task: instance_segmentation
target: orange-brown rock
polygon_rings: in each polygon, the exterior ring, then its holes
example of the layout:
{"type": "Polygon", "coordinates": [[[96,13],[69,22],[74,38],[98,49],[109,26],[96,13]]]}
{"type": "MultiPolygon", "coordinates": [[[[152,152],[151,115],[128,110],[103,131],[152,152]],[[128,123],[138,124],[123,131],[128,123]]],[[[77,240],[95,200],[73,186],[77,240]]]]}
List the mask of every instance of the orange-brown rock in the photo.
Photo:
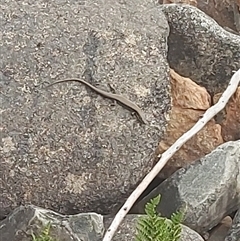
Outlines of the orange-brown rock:
{"type": "Polygon", "coordinates": [[[195,6],[197,6],[197,0],[163,0],[163,4],[177,3],[188,4],[195,6]]]}
{"type": "MultiPolygon", "coordinates": [[[[206,110],[211,106],[210,100],[210,96],[205,88],[199,86],[190,79],[182,77],[172,70],[170,70],[170,76],[172,88],[173,107],[169,119],[169,124],[164,138],[159,144],[158,153],[162,153],[170,147],[178,138],[192,127],[206,110]]],[[[205,127],[185,144],[183,146],[168,162],[159,175],[162,178],[166,178],[178,169],[188,164],[210,152],[216,147],[224,142],[221,135],[221,126],[215,123],[215,120],[211,120],[205,127]]]]}
{"type": "Polygon", "coordinates": [[[240,1],[238,0],[229,0],[219,1],[213,0],[205,1],[201,0],[201,1],[198,0],[197,7],[203,11],[218,22],[222,27],[227,27],[232,29],[236,31],[239,31],[239,25],[240,23],[238,22],[239,12],[240,1]]]}
{"type": "MultiPolygon", "coordinates": [[[[232,97],[227,104],[225,109],[215,117],[218,123],[222,126],[222,136],[224,141],[230,141],[240,139],[240,88],[239,86],[237,90],[235,93],[232,97]]],[[[220,93],[215,95],[213,99],[215,104],[217,101],[220,97],[222,93],[220,93]]]]}
{"type": "Polygon", "coordinates": [[[228,231],[230,228],[232,224],[232,218],[229,216],[227,216],[215,227],[210,231],[210,237],[206,240],[209,241],[224,241],[228,231]]]}

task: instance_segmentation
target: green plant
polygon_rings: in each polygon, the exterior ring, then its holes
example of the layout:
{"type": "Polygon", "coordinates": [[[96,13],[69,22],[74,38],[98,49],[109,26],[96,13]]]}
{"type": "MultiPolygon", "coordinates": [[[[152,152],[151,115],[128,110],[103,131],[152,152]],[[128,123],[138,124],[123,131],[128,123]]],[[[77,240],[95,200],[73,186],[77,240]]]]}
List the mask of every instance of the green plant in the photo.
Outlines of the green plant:
{"type": "Polygon", "coordinates": [[[138,219],[137,228],[137,234],[135,240],[138,241],[177,241],[180,239],[181,231],[181,223],[184,219],[184,213],[186,212],[180,211],[179,211],[171,215],[171,219],[169,219],[162,217],[156,212],[156,208],[160,201],[160,195],[158,195],[158,196],[152,199],[146,204],[145,209],[146,215],[142,216],[138,219]]]}
{"type": "Polygon", "coordinates": [[[37,236],[36,237],[33,233],[32,236],[32,241],[57,241],[57,240],[51,237],[50,234],[50,229],[51,225],[49,222],[44,228],[41,234],[37,236]]]}

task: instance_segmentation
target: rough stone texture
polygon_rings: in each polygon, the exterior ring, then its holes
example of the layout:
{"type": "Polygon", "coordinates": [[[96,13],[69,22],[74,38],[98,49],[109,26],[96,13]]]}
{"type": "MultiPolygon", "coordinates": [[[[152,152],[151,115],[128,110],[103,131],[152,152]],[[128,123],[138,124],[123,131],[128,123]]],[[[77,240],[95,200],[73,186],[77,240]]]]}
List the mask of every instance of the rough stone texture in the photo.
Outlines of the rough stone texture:
{"type": "MultiPolygon", "coordinates": [[[[178,82],[176,86],[172,85],[172,91],[173,105],[172,110],[169,116],[170,121],[166,132],[157,149],[153,158],[153,164],[159,160],[158,155],[164,151],[182,134],[193,126],[206,109],[213,104],[214,95],[224,91],[232,75],[232,70],[237,70],[240,65],[240,36],[235,35],[227,32],[223,29],[212,19],[195,7],[178,4],[169,4],[161,7],[166,14],[171,29],[169,37],[169,47],[168,58],[171,65],[180,76],[176,74],[173,76],[170,71],[170,80],[178,82]],[[179,84],[190,81],[182,77],[189,76],[191,80],[207,88],[208,94],[203,95],[201,86],[194,92],[193,84],[186,84],[179,88],[179,84]],[[212,60],[212,67],[209,62],[212,60]],[[232,66],[239,66],[234,68],[232,66]]],[[[239,139],[238,94],[236,93],[233,98],[228,110],[228,115],[225,121],[219,121],[219,116],[221,119],[222,112],[211,120],[205,128],[193,138],[168,162],[166,166],[159,175],[160,178],[166,178],[183,165],[194,161],[210,152],[217,146],[223,142],[223,138],[227,141],[239,139]]]]}
{"type": "Polygon", "coordinates": [[[187,207],[186,216],[184,223],[201,234],[206,232],[216,225],[226,216],[236,210],[240,204],[240,174],[240,141],[228,142],[221,145],[208,155],[185,168],[180,169],[162,183],[138,203],[137,208],[132,212],[143,213],[145,204],[152,198],[160,194],[162,195],[161,201],[157,209],[162,215],[169,217],[174,212],[181,207],[187,207]]]}
{"type": "Polygon", "coordinates": [[[198,8],[217,21],[217,22],[220,26],[225,27],[230,31],[234,32],[236,34],[240,33],[240,1],[238,0],[223,0],[221,1],[211,0],[164,0],[159,0],[159,3],[162,4],[176,3],[181,4],[189,4],[198,8]]]}
{"type": "MultiPolygon", "coordinates": [[[[135,226],[137,223],[137,217],[139,217],[142,215],[127,215],[117,231],[113,239],[113,241],[135,241],[135,236],[136,230],[135,226]]],[[[204,239],[196,232],[188,227],[184,225],[182,225],[182,231],[181,236],[179,241],[204,241],[204,239]]],[[[112,219],[105,219],[104,225],[105,223],[105,228],[107,229],[112,221],[112,219]]]]}
{"type": "Polygon", "coordinates": [[[240,20],[239,18],[240,14],[239,9],[240,5],[240,1],[238,0],[221,0],[223,1],[210,0],[204,1],[206,0],[159,0],[159,3],[165,3],[163,4],[174,3],[185,4],[189,4],[198,8],[217,21],[217,23],[223,27],[226,27],[229,31],[233,31],[236,35],[238,30],[239,33],[240,20]]]}
{"type": "Polygon", "coordinates": [[[198,0],[197,7],[203,11],[218,22],[218,24],[219,24],[224,27],[225,26],[235,31],[239,31],[239,23],[237,19],[237,8],[238,4],[240,7],[240,1],[238,0],[224,0],[220,2],[221,1],[210,0],[206,1],[202,0],[198,0]]]}
{"type": "Polygon", "coordinates": [[[221,92],[226,88],[234,71],[238,70],[240,67],[240,36],[227,32],[217,24],[214,20],[198,9],[189,5],[168,4],[164,5],[161,5],[161,8],[166,15],[170,26],[169,45],[168,59],[171,67],[181,75],[192,79],[200,85],[205,87],[211,94],[221,92]]]}
{"type": "Polygon", "coordinates": [[[232,225],[224,241],[239,241],[240,239],[240,209],[238,209],[237,213],[236,213],[234,218],[233,221],[232,225]]]}
{"type": "Polygon", "coordinates": [[[240,36],[240,0],[235,0],[235,2],[233,4],[234,17],[234,21],[236,28],[237,31],[240,36]]]}
{"type": "MultiPolygon", "coordinates": [[[[238,88],[232,97],[231,97],[223,111],[222,111],[216,115],[216,119],[218,123],[222,126],[222,134],[224,141],[229,141],[236,140],[240,139],[240,87],[238,87],[238,88]]],[[[213,98],[214,103],[216,103],[220,97],[221,97],[222,93],[218,93],[220,94],[216,94],[213,98]]]]}
{"type": "Polygon", "coordinates": [[[226,237],[227,233],[230,228],[232,224],[232,220],[230,216],[227,216],[215,227],[211,230],[209,238],[208,237],[207,241],[224,241],[225,237],[226,237]]]}
{"type": "MultiPolygon", "coordinates": [[[[194,126],[195,124],[204,113],[211,105],[211,97],[204,87],[199,86],[190,79],[181,76],[171,69],[170,72],[171,90],[172,102],[173,106],[170,114],[169,115],[169,121],[166,132],[159,144],[158,153],[162,153],[168,149],[178,138],[194,126]]],[[[191,163],[209,153],[218,146],[223,143],[223,139],[221,135],[221,126],[213,119],[208,122],[204,128],[182,146],[178,152],[174,154],[161,171],[158,176],[164,179],[168,177],[177,170],[186,165],[191,163]]]]}
{"type": "Polygon", "coordinates": [[[181,4],[188,4],[193,6],[197,6],[197,1],[195,0],[159,0],[159,3],[166,4],[174,3],[181,4]]]}
{"type": "MultiPolygon", "coordinates": [[[[0,222],[0,241],[31,241],[31,235],[32,233],[36,235],[42,232],[47,223],[51,222],[50,236],[57,238],[58,241],[98,241],[102,240],[104,232],[104,227],[108,228],[113,218],[107,217],[103,218],[104,217],[95,213],[89,213],[65,216],[49,210],[44,209],[32,205],[16,208],[7,218],[0,222]]],[[[141,215],[128,215],[122,223],[112,241],[134,241],[135,239],[136,226],[137,218],[141,215]]],[[[180,241],[204,241],[196,232],[185,226],[183,227],[180,241]]]]}
{"type": "MultiPolygon", "coordinates": [[[[131,241],[135,241],[136,230],[137,218],[141,216],[142,215],[138,215],[130,214],[125,217],[123,221],[120,225],[118,229],[113,238],[113,241],[127,241],[125,240],[131,241]]],[[[204,241],[204,239],[196,232],[190,228],[184,225],[182,225],[182,229],[181,236],[179,241],[204,241]]],[[[105,229],[107,229],[110,225],[113,219],[111,218],[106,218],[105,217],[104,222],[105,229]]]]}
{"type": "Polygon", "coordinates": [[[57,239],[59,241],[70,241],[68,240],[77,241],[100,241],[102,238],[104,232],[103,219],[102,215],[99,215],[95,213],[81,214],[65,216],[49,210],[40,208],[32,205],[27,206],[21,206],[15,209],[7,218],[0,222],[0,241],[32,241],[31,234],[37,235],[41,234],[45,227],[49,222],[51,223],[50,232],[50,236],[57,239]]]}
{"type": "Polygon", "coordinates": [[[0,126],[2,141],[1,145],[0,194],[0,219],[20,204],[34,204],[67,214],[73,214],[83,211],[96,211],[100,213],[108,213],[124,201],[151,167],[149,159],[165,129],[166,123],[165,114],[170,108],[168,65],[166,60],[167,48],[166,43],[169,29],[166,19],[156,5],[143,0],[125,2],[112,0],[100,1],[32,1],[28,0],[18,1],[4,1],[0,2],[1,54],[0,69],[1,107],[0,111],[2,120],[0,126]],[[110,90],[108,84],[140,106],[146,114],[148,125],[141,125],[136,117],[123,107],[97,95],[81,84],[61,84],[46,89],[46,84],[69,77],[79,77],[103,89],[110,90]]]}

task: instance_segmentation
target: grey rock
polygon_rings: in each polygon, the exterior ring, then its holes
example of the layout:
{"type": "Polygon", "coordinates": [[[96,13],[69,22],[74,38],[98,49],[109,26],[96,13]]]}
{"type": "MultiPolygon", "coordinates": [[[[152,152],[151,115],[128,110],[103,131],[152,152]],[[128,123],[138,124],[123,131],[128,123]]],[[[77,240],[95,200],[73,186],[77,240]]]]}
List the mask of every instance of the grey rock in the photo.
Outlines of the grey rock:
{"type": "Polygon", "coordinates": [[[159,194],[163,195],[157,209],[162,215],[168,217],[174,212],[180,208],[186,208],[186,212],[184,224],[201,234],[203,234],[215,226],[226,216],[236,210],[237,210],[240,204],[240,195],[239,191],[240,179],[240,141],[224,143],[209,154],[185,168],[181,168],[152,191],[142,200],[138,203],[135,212],[143,213],[145,204],[152,198],[159,194]]]}
{"type": "Polygon", "coordinates": [[[149,159],[165,129],[167,122],[164,114],[169,110],[171,103],[169,89],[167,56],[167,38],[169,31],[165,16],[156,5],[146,0],[128,1],[59,1],[1,1],[0,5],[1,58],[0,65],[1,111],[1,134],[2,138],[0,168],[0,219],[4,217],[17,206],[30,203],[66,214],[73,214],[81,212],[95,211],[103,214],[113,212],[135,188],[138,182],[150,170],[149,159]],[[128,110],[117,104],[113,106],[111,100],[105,99],[78,83],[61,84],[45,89],[48,83],[71,77],[80,77],[104,90],[110,91],[108,84],[140,106],[145,113],[148,124],[144,125],[128,110]]]}
{"type": "Polygon", "coordinates": [[[225,239],[225,241],[239,241],[240,239],[240,210],[239,208],[235,215],[233,221],[232,225],[225,239]]]}
{"type": "Polygon", "coordinates": [[[33,233],[36,236],[40,235],[46,226],[50,223],[50,236],[57,239],[59,241],[70,241],[68,240],[77,241],[100,241],[102,237],[104,231],[103,220],[102,216],[95,213],[80,214],[74,215],[65,216],[52,211],[31,205],[27,206],[22,206],[15,209],[7,218],[0,222],[0,241],[30,241],[33,233]]]}
{"type": "MultiPolygon", "coordinates": [[[[121,224],[118,229],[113,238],[113,241],[127,241],[125,240],[131,241],[135,241],[137,219],[138,218],[143,215],[136,215],[132,214],[126,216],[121,224]]],[[[182,225],[182,229],[181,236],[179,241],[204,241],[204,239],[196,232],[188,227],[184,225],[182,225]]],[[[106,230],[112,222],[112,218],[104,218],[104,224],[106,230]]]]}
{"type": "Polygon", "coordinates": [[[208,233],[208,237],[204,239],[206,239],[208,241],[224,241],[230,228],[232,224],[232,218],[229,216],[227,216],[216,226],[208,233]]]}
{"type": "Polygon", "coordinates": [[[188,227],[184,225],[182,225],[182,230],[181,237],[179,241],[204,241],[204,239],[196,232],[188,227]]]}
{"type": "MultiPolygon", "coordinates": [[[[51,223],[50,230],[50,236],[57,239],[59,241],[98,241],[102,240],[104,232],[104,227],[107,228],[112,220],[110,217],[104,217],[95,213],[90,213],[71,215],[62,215],[55,212],[31,205],[16,208],[7,218],[0,222],[0,241],[10,240],[13,241],[30,241],[32,233],[36,236],[42,232],[47,224],[51,223]]],[[[123,241],[127,240],[129,241],[134,240],[136,231],[136,225],[139,215],[127,215],[127,216],[122,223],[119,228],[112,241],[123,241]]],[[[203,241],[199,234],[187,227],[183,225],[180,241],[203,241]]]]}
{"type": "MultiPolygon", "coordinates": [[[[113,241],[124,241],[126,240],[133,241],[136,234],[136,226],[138,218],[142,215],[133,215],[131,214],[126,216],[125,217],[123,221],[120,225],[115,234],[113,238],[113,241]]],[[[113,221],[113,217],[107,216],[105,216],[103,220],[104,220],[104,224],[105,230],[107,230],[112,222],[113,221]]]]}
{"type": "Polygon", "coordinates": [[[210,93],[215,93],[222,92],[227,86],[234,71],[238,70],[240,67],[240,36],[231,33],[225,30],[221,27],[210,17],[200,10],[192,6],[183,4],[167,4],[161,6],[162,11],[165,13],[170,27],[168,59],[170,66],[180,74],[190,78],[199,84],[207,88],[210,93]]]}

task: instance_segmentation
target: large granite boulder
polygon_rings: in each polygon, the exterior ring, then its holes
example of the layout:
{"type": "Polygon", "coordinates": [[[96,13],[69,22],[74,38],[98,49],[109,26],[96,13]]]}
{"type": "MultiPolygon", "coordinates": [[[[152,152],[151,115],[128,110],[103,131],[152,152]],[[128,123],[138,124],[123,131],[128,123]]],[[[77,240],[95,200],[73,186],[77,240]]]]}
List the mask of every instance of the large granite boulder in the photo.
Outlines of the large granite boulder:
{"type": "Polygon", "coordinates": [[[0,29],[2,33],[0,82],[2,91],[1,120],[2,139],[0,181],[0,219],[20,204],[34,204],[67,214],[91,211],[102,213],[110,213],[125,201],[141,179],[151,168],[150,157],[166,127],[167,122],[164,115],[170,107],[167,55],[167,38],[169,31],[165,16],[156,5],[140,0],[133,2],[111,1],[73,1],[69,2],[55,1],[48,2],[24,0],[25,1],[1,1],[2,14],[0,29]],[[66,78],[78,77],[106,91],[111,91],[110,85],[120,94],[137,104],[144,113],[147,124],[142,124],[132,112],[120,105],[95,93],[80,83],[65,83],[46,88],[47,84],[66,78]]]}

